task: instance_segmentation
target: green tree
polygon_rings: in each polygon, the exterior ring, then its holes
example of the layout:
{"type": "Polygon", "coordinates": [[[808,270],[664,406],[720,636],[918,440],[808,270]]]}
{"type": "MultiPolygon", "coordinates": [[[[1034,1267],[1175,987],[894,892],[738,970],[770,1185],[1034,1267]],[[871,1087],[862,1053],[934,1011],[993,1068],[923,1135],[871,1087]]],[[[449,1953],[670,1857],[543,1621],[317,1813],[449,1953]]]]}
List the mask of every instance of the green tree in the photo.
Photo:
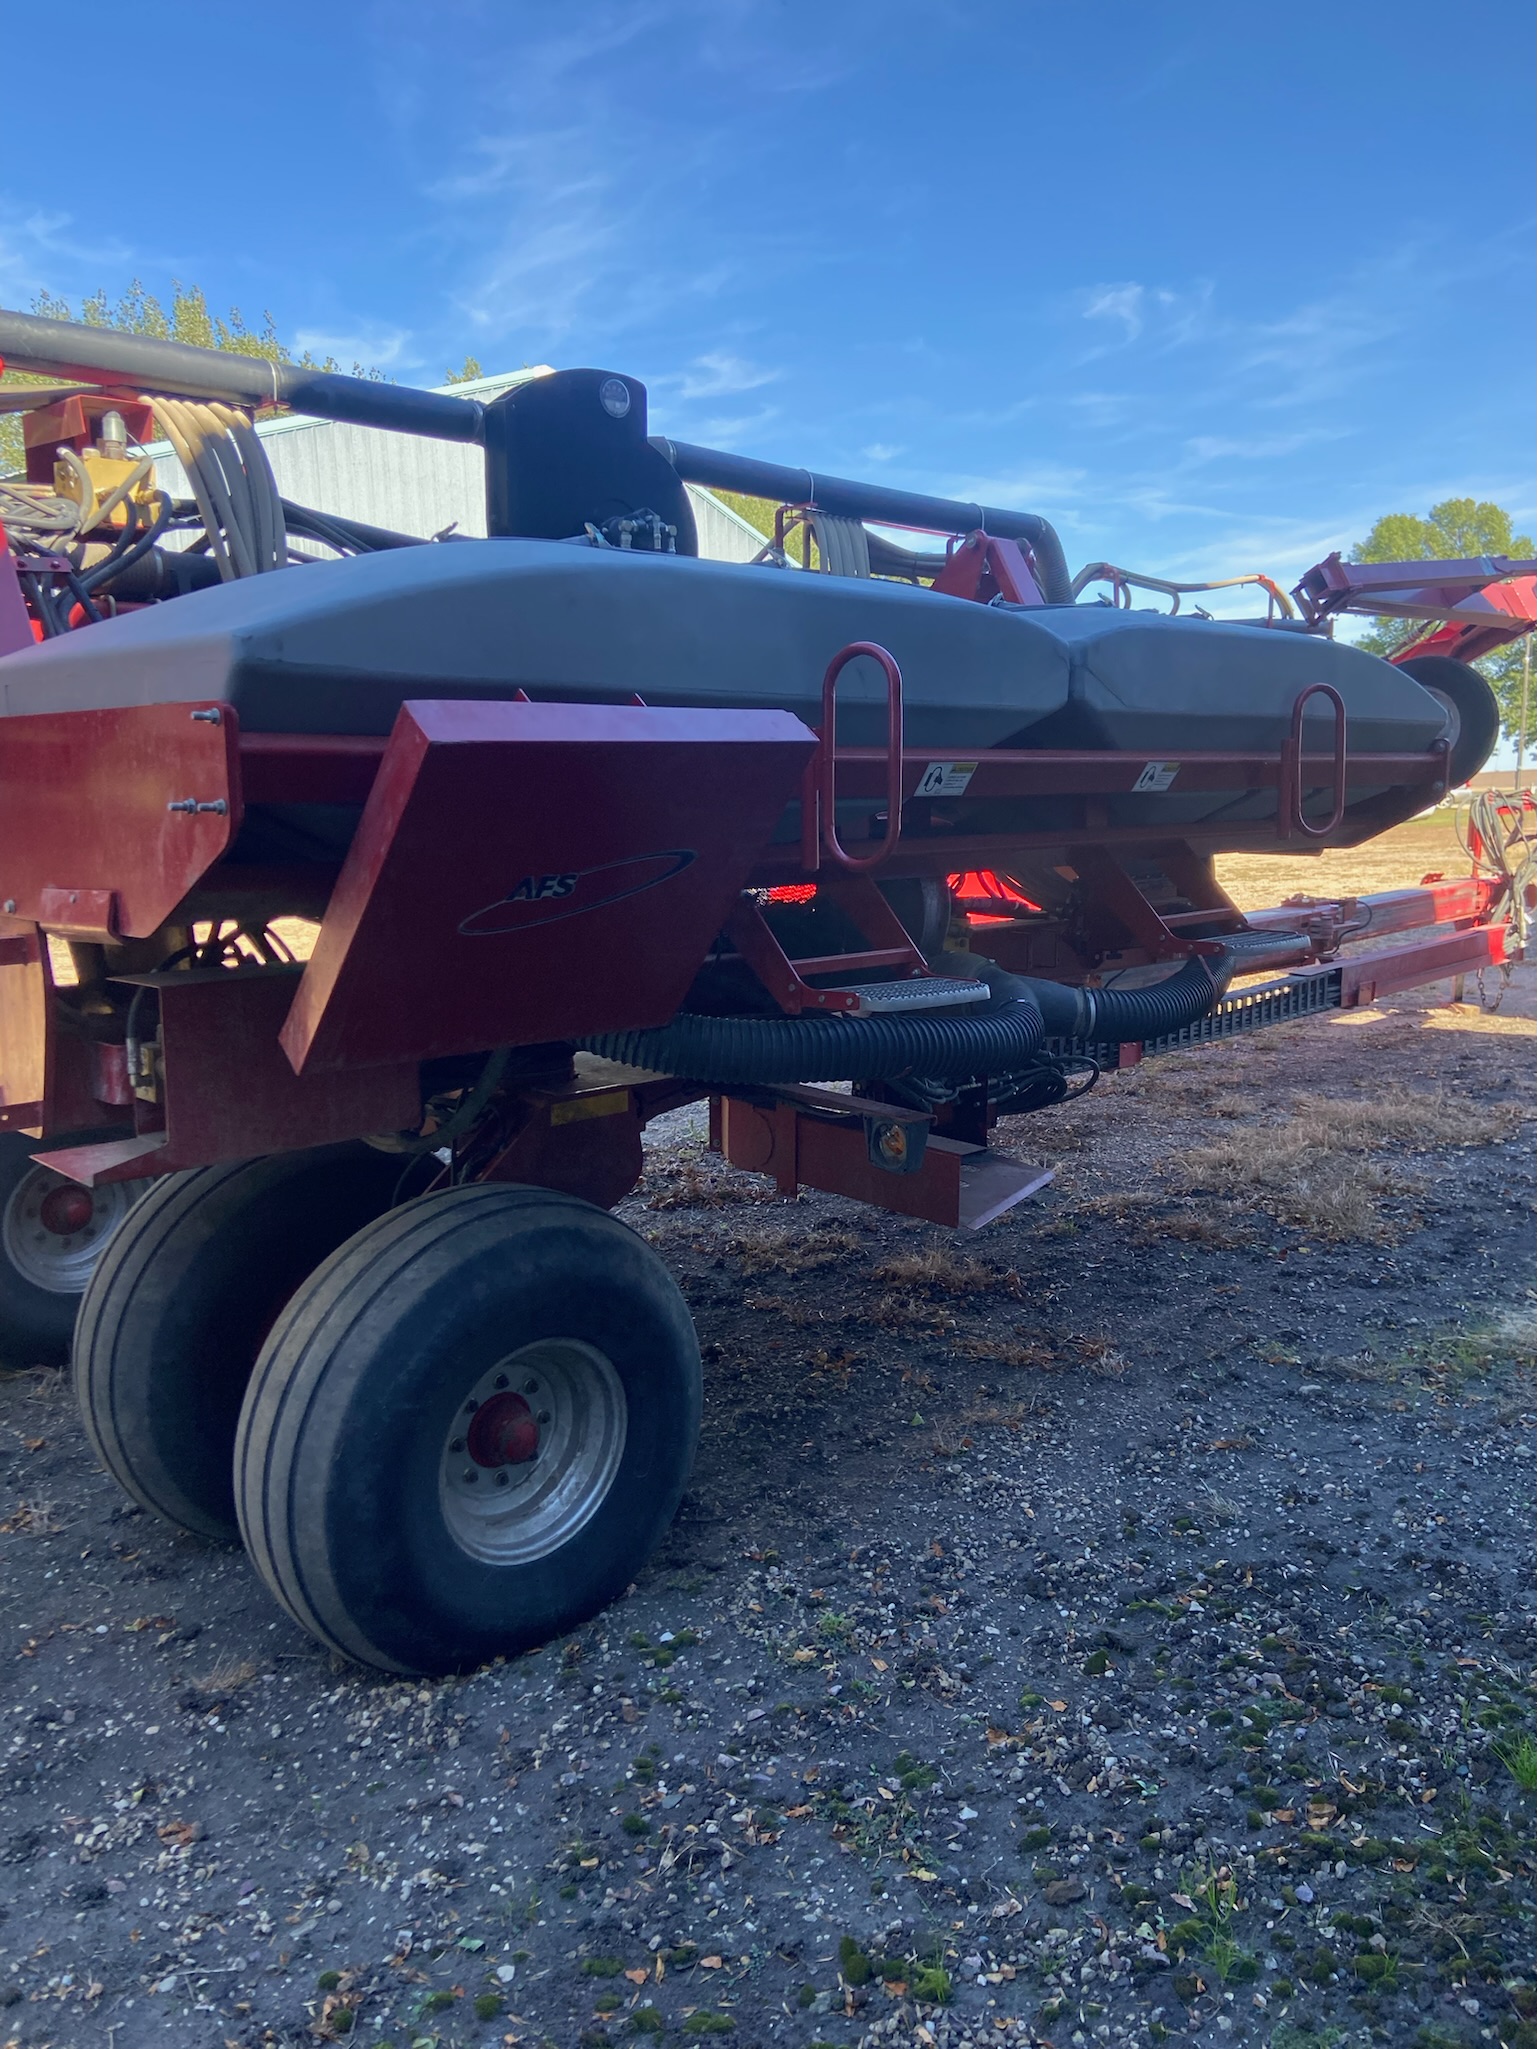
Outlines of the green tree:
{"type": "Polygon", "coordinates": [[[482,378],[485,374],[479,360],[473,355],[467,353],[461,368],[456,371],[451,369],[446,373],[444,382],[451,385],[470,382],[482,378]]]}
{"type": "MultiPolygon", "coordinates": [[[[1379,518],[1364,541],[1351,548],[1351,560],[1361,562],[1468,559],[1483,556],[1504,556],[1516,560],[1532,559],[1537,550],[1531,537],[1513,532],[1511,515],[1493,502],[1454,497],[1432,507],[1427,517],[1395,512],[1379,518]]],[[[1524,652],[1519,640],[1479,660],[1475,665],[1488,678],[1499,700],[1505,731],[1514,737],[1520,722],[1524,652]]],[[[1391,654],[1423,630],[1418,623],[1386,616],[1376,618],[1360,643],[1382,656],[1391,654]]]]}
{"type": "MultiPolygon", "coordinates": [[[[334,372],[343,366],[333,357],[317,358],[307,349],[296,357],[278,334],[271,313],[264,313],[260,327],[249,327],[236,307],[223,319],[210,312],[204,288],[173,280],[168,308],[135,277],[114,307],[102,288],[85,298],[76,311],[68,299],[45,290],[35,298],[32,310],[42,317],[120,330],[271,361],[334,372]]],[[[19,415],[0,415],[0,475],[18,472],[24,465],[23,441],[19,415]]],[[[35,384],[50,381],[28,373],[6,371],[0,381],[35,384]]],[[[350,374],[383,381],[383,373],[354,361],[350,374]]]]}

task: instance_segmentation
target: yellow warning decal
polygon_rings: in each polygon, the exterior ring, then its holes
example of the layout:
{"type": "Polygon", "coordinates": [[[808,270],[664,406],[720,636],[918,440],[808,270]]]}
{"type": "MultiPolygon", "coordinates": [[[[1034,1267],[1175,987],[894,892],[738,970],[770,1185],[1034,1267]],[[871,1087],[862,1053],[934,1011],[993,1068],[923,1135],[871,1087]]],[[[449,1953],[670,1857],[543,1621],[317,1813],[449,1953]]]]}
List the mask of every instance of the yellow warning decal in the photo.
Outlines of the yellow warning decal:
{"type": "Polygon", "coordinates": [[[623,1088],[586,1094],[560,1100],[551,1105],[550,1124],[556,1126],[583,1120],[623,1114],[629,1109],[629,1091],[623,1088]]]}

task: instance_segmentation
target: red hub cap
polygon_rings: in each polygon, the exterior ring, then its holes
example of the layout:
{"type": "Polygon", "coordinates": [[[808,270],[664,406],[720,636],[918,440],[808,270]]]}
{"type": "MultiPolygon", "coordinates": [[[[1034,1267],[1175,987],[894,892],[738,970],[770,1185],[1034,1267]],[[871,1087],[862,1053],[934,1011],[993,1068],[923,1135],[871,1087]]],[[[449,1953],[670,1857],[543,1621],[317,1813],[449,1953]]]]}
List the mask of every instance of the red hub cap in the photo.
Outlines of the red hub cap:
{"type": "Polygon", "coordinates": [[[493,1395],[478,1408],[466,1432],[466,1450],[473,1461],[482,1468],[493,1468],[529,1462],[537,1455],[540,1437],[539,1425],[528,1404],[521,1395],[510,1391],[493,1395]]]}
{"type": "Polygon", "coordinates": [[[40,1221],[48,1231],[62,1237],[70,1236],[85,1228],[91,1221],[94,1211],[93,1198],[88,1190],[77,1185],[64,1184],[51,1189],[42,1199],[39,1208],[40,1221]]]}

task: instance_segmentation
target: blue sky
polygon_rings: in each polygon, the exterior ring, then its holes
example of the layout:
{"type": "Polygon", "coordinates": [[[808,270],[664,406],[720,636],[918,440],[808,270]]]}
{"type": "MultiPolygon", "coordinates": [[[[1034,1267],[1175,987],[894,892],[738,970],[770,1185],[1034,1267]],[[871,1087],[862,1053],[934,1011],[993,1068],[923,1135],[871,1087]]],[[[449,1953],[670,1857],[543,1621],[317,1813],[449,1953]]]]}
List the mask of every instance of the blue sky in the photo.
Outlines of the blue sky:
{"type": "Polygon", "coordinates": [[[0,182],[0,304],[196,279],[217,309],[270,310],[286,339],[431,383],[471,350],[489,371],[540,361],[624,368],[650,384],[653,429],[818,468],[1046,512],[1061,528],[1072,563],[1101,556],[1176,576],[1265,568],[1287,577],[1364,533],[1376,514],[1466,493],[1499,499],[1532,531],[1532,15],[1524,0],[1353,7],[943,0],[591,0],[563,6],[448,1],[260,9],[139,4],[125,36],[122,8],[77,0],[69,16],[83,97],[13,91],[0,182]]]}

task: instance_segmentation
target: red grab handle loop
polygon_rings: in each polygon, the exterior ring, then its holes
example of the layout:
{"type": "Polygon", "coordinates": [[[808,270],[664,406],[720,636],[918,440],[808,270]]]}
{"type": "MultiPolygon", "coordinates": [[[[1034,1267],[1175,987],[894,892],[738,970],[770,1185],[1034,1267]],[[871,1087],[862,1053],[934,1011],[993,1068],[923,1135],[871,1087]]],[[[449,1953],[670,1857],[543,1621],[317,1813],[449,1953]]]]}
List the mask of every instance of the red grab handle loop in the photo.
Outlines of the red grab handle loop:
{"type": "Polygon", "coordinates": [[[902,819],[903,728],[901,671],[894,657],[884,648],[872,642],[855,642],[844,647],[831,662],[822,681],[822,723],[817,761],[817,795],[820,811],[820,846],[830,863],[848,873],[868,873],[882,866],[891,856],[900,838],[902,819]],[[850,855],[838,840],[835,816],[836,757],[836,689],[843,669],[858,657],[868,657],[878,662],[885,676],[887,714],[886,775],[887,822],[883,841],[873,854],[861,857],[850,855]]]}
{"type": "Polygon", "coordinates": [[[1343,815],[1346,799],[1347,743],[1347,715],[1343,698],[1334,687],[1319,681],[1304,687],[1294,703],[1283,774],[1282,809],[1283,835],[1295,830],[1308,837],[1323,838],[1336,828],[1343,815]],[[1333,805],[1329,817],[1320,823],[1309,822],[1303,815],[1303,723],[1306,706],[1314,695],[1326,697],[1334,708],[1333,805]]]}

